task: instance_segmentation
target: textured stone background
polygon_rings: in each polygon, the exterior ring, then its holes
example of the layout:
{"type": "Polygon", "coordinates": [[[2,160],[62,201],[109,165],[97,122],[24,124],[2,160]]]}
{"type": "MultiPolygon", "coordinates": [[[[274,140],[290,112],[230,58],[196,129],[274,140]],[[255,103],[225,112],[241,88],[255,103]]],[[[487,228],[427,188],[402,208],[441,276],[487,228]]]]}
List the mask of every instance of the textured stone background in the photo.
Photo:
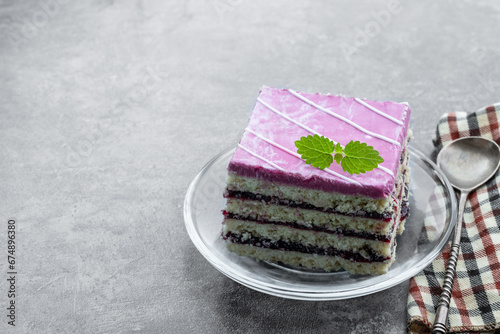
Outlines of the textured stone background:
{"type": "Polygon", "coordinates": [[[411,102],[413,113],[414,146],[431,155],[434,125],[442,113],[455,110],[473,110],[500,100],[499,2],[493,1],[323,1],[319,2],[224,0],[164,2],[159,0],[127,1],[100,0],[71,2],[66,0],[15,1],[5,0],[0,1],[0,211],[3,229],[0,235],[0,295],[1,315],[0,332],[41,333],[405,333],[408,281],[381,293],[346,301],[306,302],[281,299],[250,290],[221,275],[197,251],[186,233],[182,216],[184,195],[190,182],[210,158],[239,139],[261,85],[288,87],[301,91],[340,93],[353,96],[411,102]],[[17,241],[18,299],[16,330],[6,326],[6,226],[8,218],[15,218],[18,226],[17,241]]]}

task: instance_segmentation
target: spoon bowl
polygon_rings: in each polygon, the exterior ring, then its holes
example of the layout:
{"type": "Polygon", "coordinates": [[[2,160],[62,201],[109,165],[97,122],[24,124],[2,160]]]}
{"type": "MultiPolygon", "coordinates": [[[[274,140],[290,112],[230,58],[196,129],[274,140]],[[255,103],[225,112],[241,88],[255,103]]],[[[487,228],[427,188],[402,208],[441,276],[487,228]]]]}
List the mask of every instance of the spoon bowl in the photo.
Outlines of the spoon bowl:
{"type": "Polygon", "coordinates": [[[460,191],[473,190],[487,181],[495,174],[499,166],[500,160],[500,148],[494,141],[480,137],[466,137],[453,141],[442,149],[437,158],[437,164],[447,177],[453,187],[460,191]]]}
{"type": "Polygon", "coordinates": [[[442,290],[437,309],[432,332],[434,334],[446,333],[446,326],[452,290],[460,244],[462,224],[462,219],[466,201],[468,196],[471,191],[482,185],[492,177],[498,169],[500,164],[500,147],[492,140],[480,137],[465,137],[454,141],[443,148],[438,155],[437,160],[437,165],[447,177],[451,184],[460,194],[457,223],[456,224],[442,290]]]}

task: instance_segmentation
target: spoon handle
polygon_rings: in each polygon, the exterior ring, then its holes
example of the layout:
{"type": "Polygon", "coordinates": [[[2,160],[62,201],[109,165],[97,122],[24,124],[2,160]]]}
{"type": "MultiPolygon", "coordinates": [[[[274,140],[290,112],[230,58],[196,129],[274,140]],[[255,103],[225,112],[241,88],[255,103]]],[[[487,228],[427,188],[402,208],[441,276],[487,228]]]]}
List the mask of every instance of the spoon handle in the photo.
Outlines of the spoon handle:
{"type": "Polygon", "coordinates": [[[434,323],[432,330],[432,334],[442,334],[446,333],[446,325],[448,316],[450,300],[451,298],[453,283],[456,271],[456,265],[459,253],[463,213],[465,208],[465,204],[469,193],[462,190],[460,197],[457,221],[450,251],[450,255],[448,260],[442,292],[439,300],[434,323]]]}

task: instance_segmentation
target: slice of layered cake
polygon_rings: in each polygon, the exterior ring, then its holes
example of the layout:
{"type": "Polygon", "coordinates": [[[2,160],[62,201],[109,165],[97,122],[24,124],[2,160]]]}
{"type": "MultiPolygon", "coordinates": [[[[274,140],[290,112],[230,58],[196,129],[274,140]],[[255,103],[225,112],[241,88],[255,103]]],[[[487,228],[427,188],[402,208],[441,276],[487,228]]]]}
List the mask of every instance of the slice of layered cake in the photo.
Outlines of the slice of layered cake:
{"type": "Polygon", "coordinates": [[[344,269],[352,274],[385,274],[395,259],[395,234],[403,232],[405,220],[409,212],[408,202],[410,178],[407,147],[411,131],[408,130],[410,107],[405,103],[371,101],[340,96],[299,93],[292,90],[262,87],[247,127],[229,164],[227,186],[224,196],[227,201],[224,216],[222,235],[230,251],[260,260],[329,271],[344,269]],[[343,146],[352,141],[359,141],[373,147],[384,161],[375,168],[362,174],[348,174],[335,162],[327,168],[320,169],[305,163],[297,152],[295,142],[303,137],[316,135],[326,137],[343,146]]]}

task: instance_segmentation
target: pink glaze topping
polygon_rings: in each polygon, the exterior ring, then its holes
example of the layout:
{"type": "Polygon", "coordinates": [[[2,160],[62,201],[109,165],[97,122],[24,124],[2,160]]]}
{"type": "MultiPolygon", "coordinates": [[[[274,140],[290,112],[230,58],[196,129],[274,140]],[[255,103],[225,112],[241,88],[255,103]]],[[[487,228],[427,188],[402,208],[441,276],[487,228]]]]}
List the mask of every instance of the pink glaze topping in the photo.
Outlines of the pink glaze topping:
{"type": "Polygon", "coordinates": [[[228,170],[244,176],[263,179],[284,184],[316,189],[328,192],[338,192],[351,195],[361,195],[375,198],[388,197],[392,192],[402,151],[406,146],[406,138],[411,110],[406,103],[372,101],[340,96],[302,93],[286,89],[277,89],[264,86],[261,90],[247,127],[229,164],[228,170]],[[384,161],[378,168],[363,174],[353,175],[343,172],[341,166],[333,162],[328,171],[319,169],[307,164],[297,156],[294,142],[304,136],[316,134],[326,137],[344,146],[352,140],[366,143],[378,151],[384,161]]]}

